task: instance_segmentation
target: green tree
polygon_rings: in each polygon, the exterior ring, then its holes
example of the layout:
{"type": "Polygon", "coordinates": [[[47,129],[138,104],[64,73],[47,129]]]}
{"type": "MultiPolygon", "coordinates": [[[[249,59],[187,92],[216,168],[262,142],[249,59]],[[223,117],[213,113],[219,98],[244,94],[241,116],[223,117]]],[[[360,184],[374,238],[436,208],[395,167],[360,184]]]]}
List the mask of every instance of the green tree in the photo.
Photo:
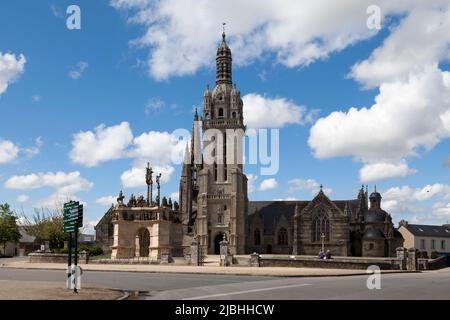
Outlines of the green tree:
{"type": "Polygon", "coordinates": [[[21,237],[21,235],[16,220],[17,218],[11,210],[9,204],[2,204],[0,207],[0,244],[3,244],[4,253],[6,253],[6,244],[9,242],[18,243],[21,237]]]}
{"type": "Polygon", "coordinates": [[[36,210],[31,222],[25,216],[25,228],[28,234],[35,236],[38,241],[49,241],[50,247],[52,249],[64,248],[64,241],[68,241],[68,234],[64,233],[63,228],[63,213],[59,210],[42,209],[40,211],[36,210]]]}

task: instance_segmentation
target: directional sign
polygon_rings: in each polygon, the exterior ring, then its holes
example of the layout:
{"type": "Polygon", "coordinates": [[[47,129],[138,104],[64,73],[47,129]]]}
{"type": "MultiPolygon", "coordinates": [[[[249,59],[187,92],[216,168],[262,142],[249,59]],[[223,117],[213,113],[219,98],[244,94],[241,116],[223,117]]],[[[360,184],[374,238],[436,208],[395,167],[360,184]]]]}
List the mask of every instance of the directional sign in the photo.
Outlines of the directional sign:
{"type": "Polygon", "coordinates": [[[74,232],[79,228],[82,227],[83,221],[83,205],[78,202],[72,201],[65,204],[64,205],[63,211],[64,223],[64,232],[69,232],[67,233],[74,232]]]}

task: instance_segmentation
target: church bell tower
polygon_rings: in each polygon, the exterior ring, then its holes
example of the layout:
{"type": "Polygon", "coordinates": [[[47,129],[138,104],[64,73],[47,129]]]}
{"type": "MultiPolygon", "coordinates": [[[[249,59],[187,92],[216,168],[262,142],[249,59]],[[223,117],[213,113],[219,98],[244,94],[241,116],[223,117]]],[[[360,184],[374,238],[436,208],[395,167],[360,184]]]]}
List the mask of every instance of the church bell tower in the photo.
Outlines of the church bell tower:
{"type": "Polygon", "coordinates": [[[245,254],[245,242],[246,216],[248,200],[247,193],[247,179],[243,171],[243,140],[245,129],[243,121],[243,102],[239,91],[232,81],[232,54],[226,40],[226,35],[224,31],[216,56],[216,86],[211,90],[207,86],[203,98],[203,113],[201,121],[203,133],[203,162],[202,169],[198,171],[198,185],[196,231],[199,243],[206,248],[209,254],[219,254],[219,244],[224,238],[228,241],[231,254],[245,254]]]}

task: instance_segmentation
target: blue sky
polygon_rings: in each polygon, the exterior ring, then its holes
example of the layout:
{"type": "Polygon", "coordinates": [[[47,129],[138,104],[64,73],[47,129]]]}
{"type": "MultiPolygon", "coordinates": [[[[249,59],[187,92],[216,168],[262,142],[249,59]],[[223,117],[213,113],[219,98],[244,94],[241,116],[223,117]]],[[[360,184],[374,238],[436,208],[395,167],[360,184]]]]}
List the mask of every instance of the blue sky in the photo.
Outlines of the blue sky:
{"type": "Polygon", "coordinates": [[[163,194],[176,196],[181,166],[166,162],[161,152],[181,147],[163,143],[176,128],[192,128],[193,108],[201,105],[205,84],[214,85],[214,52],[221,38],[222,21],[227,21],[229,43],[234,55],[234,79],[242,94],[248,113],[258,114],[249,127],[268,122],[272,108],[286,109],[287,119],[281,119],[275,127],[280,130],[280,171],[274,176],[260,176],[259,166],[247,165],[244,170],[251,176],[250,200],[293,199],[311,199],[322,183],[333,199],[348,199],[356,196],[361,184],[375,185],[385,198],[385,209],[392,213],[396,221],[403,219],[424,223],[444,223],[450,219],[450,113],[449,38],[443,30],[450,26],[449,7],[445,2],[394,5],[384,1],[375,1],[381,9],[381,30],[367,28],[367,7],[374,1],[347,2],[331,5],[320,2],[313,5],[295,1],[274,7],[274,1],[248,1],[237,10],[237,3],[201,2],[189,15],[185,13],[191,2],[172,0],[161,3],[150,0],[76,1],[16,1],[0,2],[0,108],[3,122],[0,131],[0,201],[10,203],[15,209],[31,215],[34,207],[50,206],[58,200],[71,197],[86,203],[86,221],[95,222],[104,214],[115,195],[122,189],[126,195],[144,193],[138,174],[147,160],[162,168],[166,178],[162,187],[163,194]],[[81,8],[81,30],[68,30],[66,9],[73,3],[81,8]],[[437,28],[426,28],[438,21],[437,28]]]}

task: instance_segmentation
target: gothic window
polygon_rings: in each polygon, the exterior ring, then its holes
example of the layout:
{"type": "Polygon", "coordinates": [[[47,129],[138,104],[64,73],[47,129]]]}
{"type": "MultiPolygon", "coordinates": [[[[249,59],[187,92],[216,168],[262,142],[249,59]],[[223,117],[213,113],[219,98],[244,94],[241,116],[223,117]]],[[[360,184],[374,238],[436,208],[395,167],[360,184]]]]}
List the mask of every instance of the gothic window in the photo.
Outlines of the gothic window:
{"type": "Polygon", "coordinates": [[[313,242],[321,242],[322,240],[322,235],[324,235],[324,240],[329,242],[330,238],[330,228],[329,219],[327,215],[323,209],[318,212],[320,213],[313,219],[313,222],[312,229],[313,233],[312,237],[313,242]]]}
{"type": "Polygon", "coordinates": [[[224,149],[223,153],[224,159],[224,168],[223,172],[224,176],[223,177],[224,181],[228,181],[228,177],[227,162],[227,150],[226,139],[224,139],[224,149]]]}
{"type": "Polygon", "coordinates": [[[256,246],[260,246],[261,244],[261,238],[260,231],[259,229],[255,229],[254,232],[254,245],[256,246]]]}
{"type": "Polygon", "coordinates": [[[236,112],[233,112],[232,114],[232,118],[235,119],[236,117],[236,112]]]}
{"type": "Polygon", "coordinates": [[[219,108],[218,116],[220,117],[224,117],[224,112],[223,108],[219,108]]]}
{"type": "Polygon", "coordinates": [[[217,163],[214,163],[214,179],[217,183],[217,177],[218,179],[217,174],[217,163]]]}
{"type": "Polygon", "coordinates": [[[287,230],[285,228],[281,228],[278,232],[278,245],[284,246],[288,245],[288,239],[287,230]]]}
{"type": "Polygon", "coordinates": [[[219,215],[218,213],[218,222],[219,224],[223,224],[224,222],[224,216],[221,212],[219,215]]]}

